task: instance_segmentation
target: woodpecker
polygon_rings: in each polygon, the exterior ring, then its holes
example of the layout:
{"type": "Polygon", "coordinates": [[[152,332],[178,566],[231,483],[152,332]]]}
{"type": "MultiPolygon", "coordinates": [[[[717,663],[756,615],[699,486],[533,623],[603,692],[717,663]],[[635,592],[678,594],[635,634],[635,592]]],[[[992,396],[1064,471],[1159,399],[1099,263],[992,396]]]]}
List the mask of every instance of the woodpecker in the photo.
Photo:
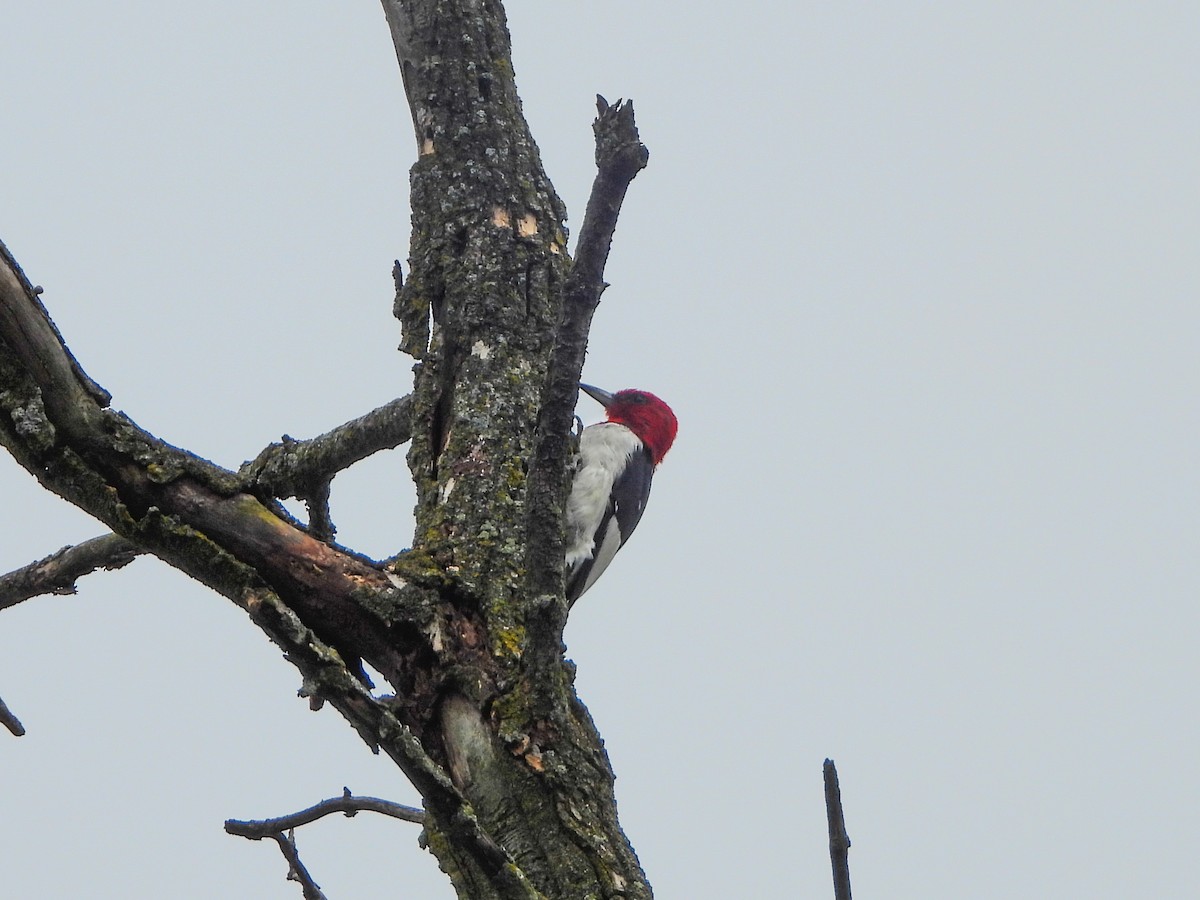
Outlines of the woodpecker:
{"type": "Polygon", "coordinates": [[[669,406],[652,393],[628,388],[614,394],[583,383],[580,388],[606,408],[607,421],[589,426],[582,431],[579,448],[580,458],[567,505],[566,595],[569,607],[597,580],[636,527],[647,503],[654,471],[672,445],[677,433],[677,420],[669,406]]]}

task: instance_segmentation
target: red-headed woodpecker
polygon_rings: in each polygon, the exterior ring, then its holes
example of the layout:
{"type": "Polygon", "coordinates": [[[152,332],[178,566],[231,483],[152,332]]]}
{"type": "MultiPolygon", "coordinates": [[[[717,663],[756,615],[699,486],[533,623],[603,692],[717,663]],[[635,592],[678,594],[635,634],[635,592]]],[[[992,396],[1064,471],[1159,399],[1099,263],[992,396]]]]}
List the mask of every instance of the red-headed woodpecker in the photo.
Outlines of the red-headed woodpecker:
{"type": "Polygon", "coordinates": [[[613,394],[582,383],[579,387],[605,407],[608,421],[589,426],[582,431],[579,448],[580,458],[567,506],[566,596],[570,607],[596,581],[637,526],[649,495],[653,472],[672,445],[677,433],[677,420],[671,409],[658,397],[646,391],[627,389],[613,394]]]}

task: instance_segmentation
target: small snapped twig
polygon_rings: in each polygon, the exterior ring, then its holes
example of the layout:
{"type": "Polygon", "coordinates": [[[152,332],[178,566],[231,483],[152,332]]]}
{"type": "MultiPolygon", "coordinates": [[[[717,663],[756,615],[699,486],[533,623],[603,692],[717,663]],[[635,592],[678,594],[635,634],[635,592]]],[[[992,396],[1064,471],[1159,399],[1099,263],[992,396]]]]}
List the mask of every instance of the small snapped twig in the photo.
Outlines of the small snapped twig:
{"type": "Polygon", "coordinates": [[[5,727],[15,736],[19,737],[25,734],[25,728],[19,720],[6,705],[2,698],[0,698],[0,723],[5,727]]]}
{"type": "Polygon", "coordinates": [[[550,374],[548,390],[553,392],[551,399],[567,403],[568,409],[558,412],[560,431],[567,430],[575,396],[575,387],[582,368],[591,320],[605,287],[604,273],[618,219],[626,193],[633,179],[648,163],[650,153],[640,139],[632,102],[620,100],[611,105],[598,94],[597,99],[598,116],[594,122],[596,173],[580,230],[571,269],[562,289],[563,307],[550,374]]]}
{"type": "Polygon", "coordinates": [[[285,436],[282,442],[269,445],[252,461],[243,465],[240,474],[247,479],[247,486],[259,494],[280,498],[313,499],[336,473],[379,451],[394,448],[410,439],[410,424],[411,396],[395,400],[311,440],[295,440],[285,436]]]}
{"type": "Polygon", "coordinates": [[[135,543],[114,534],[92,538],[77,545],[64,547],[51,555],[0,577],[0,610],[9,607],[35,596],[50,593],[64,595],[76,593],[75,580],[100,568],[111,570],[123,567],[143,552],[135,543]]]}
{"type": "Polygon", "coordinates": [[[224,829],[231,834],[255,840],[307,824],[327,815],[340,812],[349,817],[363,811],[375,812],[418,824],[423,823],[424,815],[422,810],[374,797],[353,796],[347,788],[341,796],[321,801],[306,809],[280,817],[262,820],[226,820],[224,829]]]}
{"type": "Polygon", "coordinates": [[[829,847],[832,866],[835,895],[835,900],[851,900],[851,892],[848,859],[848,850],[851,845],[850,839],[846,830],[837,771],[833,759],[826,759],[823,767],[829,838],[829,847]]]}

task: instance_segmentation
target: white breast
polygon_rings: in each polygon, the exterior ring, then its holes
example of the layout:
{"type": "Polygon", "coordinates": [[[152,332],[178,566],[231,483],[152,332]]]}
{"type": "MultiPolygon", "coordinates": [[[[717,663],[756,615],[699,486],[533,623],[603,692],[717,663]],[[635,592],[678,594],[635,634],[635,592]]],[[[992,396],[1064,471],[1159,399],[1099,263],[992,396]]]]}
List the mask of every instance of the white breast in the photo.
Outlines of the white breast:
{"type": "Polygon", "coordinates": [[[626,426],[613,423],[600,423],[584,428],[580,441],[580,466],[575,475],[567,506],[567,548],[565,561],[568,569],[583,560],[591,558],[594,549],[595,533],[607,506],[615,478],[626,466],[630,457],[642,448],[642,441],[626,426]]]}

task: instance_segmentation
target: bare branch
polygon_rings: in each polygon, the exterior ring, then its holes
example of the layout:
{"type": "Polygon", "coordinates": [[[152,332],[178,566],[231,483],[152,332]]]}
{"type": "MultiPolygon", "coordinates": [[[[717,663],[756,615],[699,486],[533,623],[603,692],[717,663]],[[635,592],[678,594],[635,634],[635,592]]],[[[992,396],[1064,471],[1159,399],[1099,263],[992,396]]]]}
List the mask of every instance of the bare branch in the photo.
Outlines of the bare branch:
{"type": "Polygon", "coordinates": [[[48,593],[67,595],[76,593],[75,580],[98,569],[115,570],[123,567],[143,552],[136,544],[114,533],[91,539],[80,544],[64,547],[49,556],[0,577],[0,609],[7,608],[32,597],[48,593]]]}
{"type": "Polygon", "coordinates": [[[406,396],[392,401],[362,416],[309,440],[297,441],[285,435],[281,443],[273,443],[262,451],[255,460],[243,466],[240,474],[250,479],[250,488],[257,492],[280,498],[312,499],[336,473],[379,451],[395,448],[410,439],[409,418],[412,404],[411,397],[406,396]]]}
{"type": "Polygon", "coordinates": [[[107,406],[111,401],[111,395],[87,375],[69,350],[40,300],[41,288],[32,285],[5,244],[0,241],[0,296],[4,301],[2,314],[6,325],[14,325],[16,321],[7,318],[14,313],[16,308],[24,306],[32,314],[24,323],[28,334],[36,336],[37,346],[28,347],[29,357],[41,355],[52,370],[62,373],[61,363],[53,358],[58,355],[52,348],[56,344],[66,356],[66,365],[71,371],[72,377],[93,400],[101,406],[107,406]],[[28,305],[12,302],[18,298],[27,301],[28,305]],[[32,320],[40,317],[41,323],[32,320]]]}
{"type": "Polygon", "coordinates": [[[422,810],[374,797],[353,796],[347,788],[342,796],[321,801],[306,809],[280,817],[262,820],[226,820],[224,828],[230,834],[256,840],[296,828],[333,813],[342,813],[350,818],[361,811],[375,812],[418,824],[423,823],[424,815],[422,810]]]}
{"type": "Polygon", "coordinates": [[[836,767],[832,759],[826,759],[823,767],[829,838],[829,845],[835,892],[835,900],[851,900],[851,891],[848,860],[848,850],[851,845],[850,839],[846,830],[836,767]]]}
{"type": "Polygon", "coordinates": [[[595,158],[597,170],[579,236],[572,271],[572,280],[578,279],[580,283],[574,286],[568,282],[567,291],[580,288],[595,290],[597,299],[604,286],[603,275],[617,221],[627,189],[634,178],[648,163],[649,151],[641,141],[636,124],[632,101],[619,100],[612,106],[599,94],[597,100],[598,115],[593,125],[596,142],[595,158]]]}
{"type": "Polygon", "coordinates": [[[88,378],[66,346],[39,298],[40,290],[33,287],[5,245],[0,242],[0,328],[12,353],[35,380],[41,390],[44,406],[57,427],[80,439],[90,437],[98,409],[109,404],[110,395],[88,378]]]}
{"type": "Polygon", "coordinates": [[[390,604],[370,606],[362,602],[368,594],[395,594],[393,581],[369,561],[334,548],[299,529],[278,510],[245,492],[245,478],[168,444],[138,427],[128,416],[100,407],[25,278],[6,255],[0,268],[0,442],[47,487],[98,518],[118,533],[242,605],[266,580],[301,617],[352,664],[364,657],[388,678],[404,684],[401,673],[408,664],[386,625],[389,616],[402,614],[390,604]]]}
{"type": "Polygon", "coordinates": [[[2,698],[0,698],[0,723],[5,727],[15,736],[19,737],[25,734],[25,728],[19,720],[6,705],[2,698]]]}
{"type": "Polygon", "coordinates": [[[69,354],[19,270],[12,264],[0,269],[0,374],[16,391],[0,391],[0,437],[44,483],[115,528],[126,529],[153,553],[238,602],[304,674],[306,693],[329,700],[373,749],[386,751],[411,780],[445,832],[509,898],[535,897],[536,892],[508,853],[487,834],[467,801],[389,705],[371,695],[357,660],[363,655],[396,686],[410,683],[406,644],[416,644],[431,615],[427,590],[392,577],[363,560],[314,539],[243,491],[243,478],[158,440],[122,415],[101,408],[76,373],[69,354]],[[407,617],[410,629],[397,636],[388,626],[407,617]],[[31,417],[24,424],[14,412],[31,417]]]}

